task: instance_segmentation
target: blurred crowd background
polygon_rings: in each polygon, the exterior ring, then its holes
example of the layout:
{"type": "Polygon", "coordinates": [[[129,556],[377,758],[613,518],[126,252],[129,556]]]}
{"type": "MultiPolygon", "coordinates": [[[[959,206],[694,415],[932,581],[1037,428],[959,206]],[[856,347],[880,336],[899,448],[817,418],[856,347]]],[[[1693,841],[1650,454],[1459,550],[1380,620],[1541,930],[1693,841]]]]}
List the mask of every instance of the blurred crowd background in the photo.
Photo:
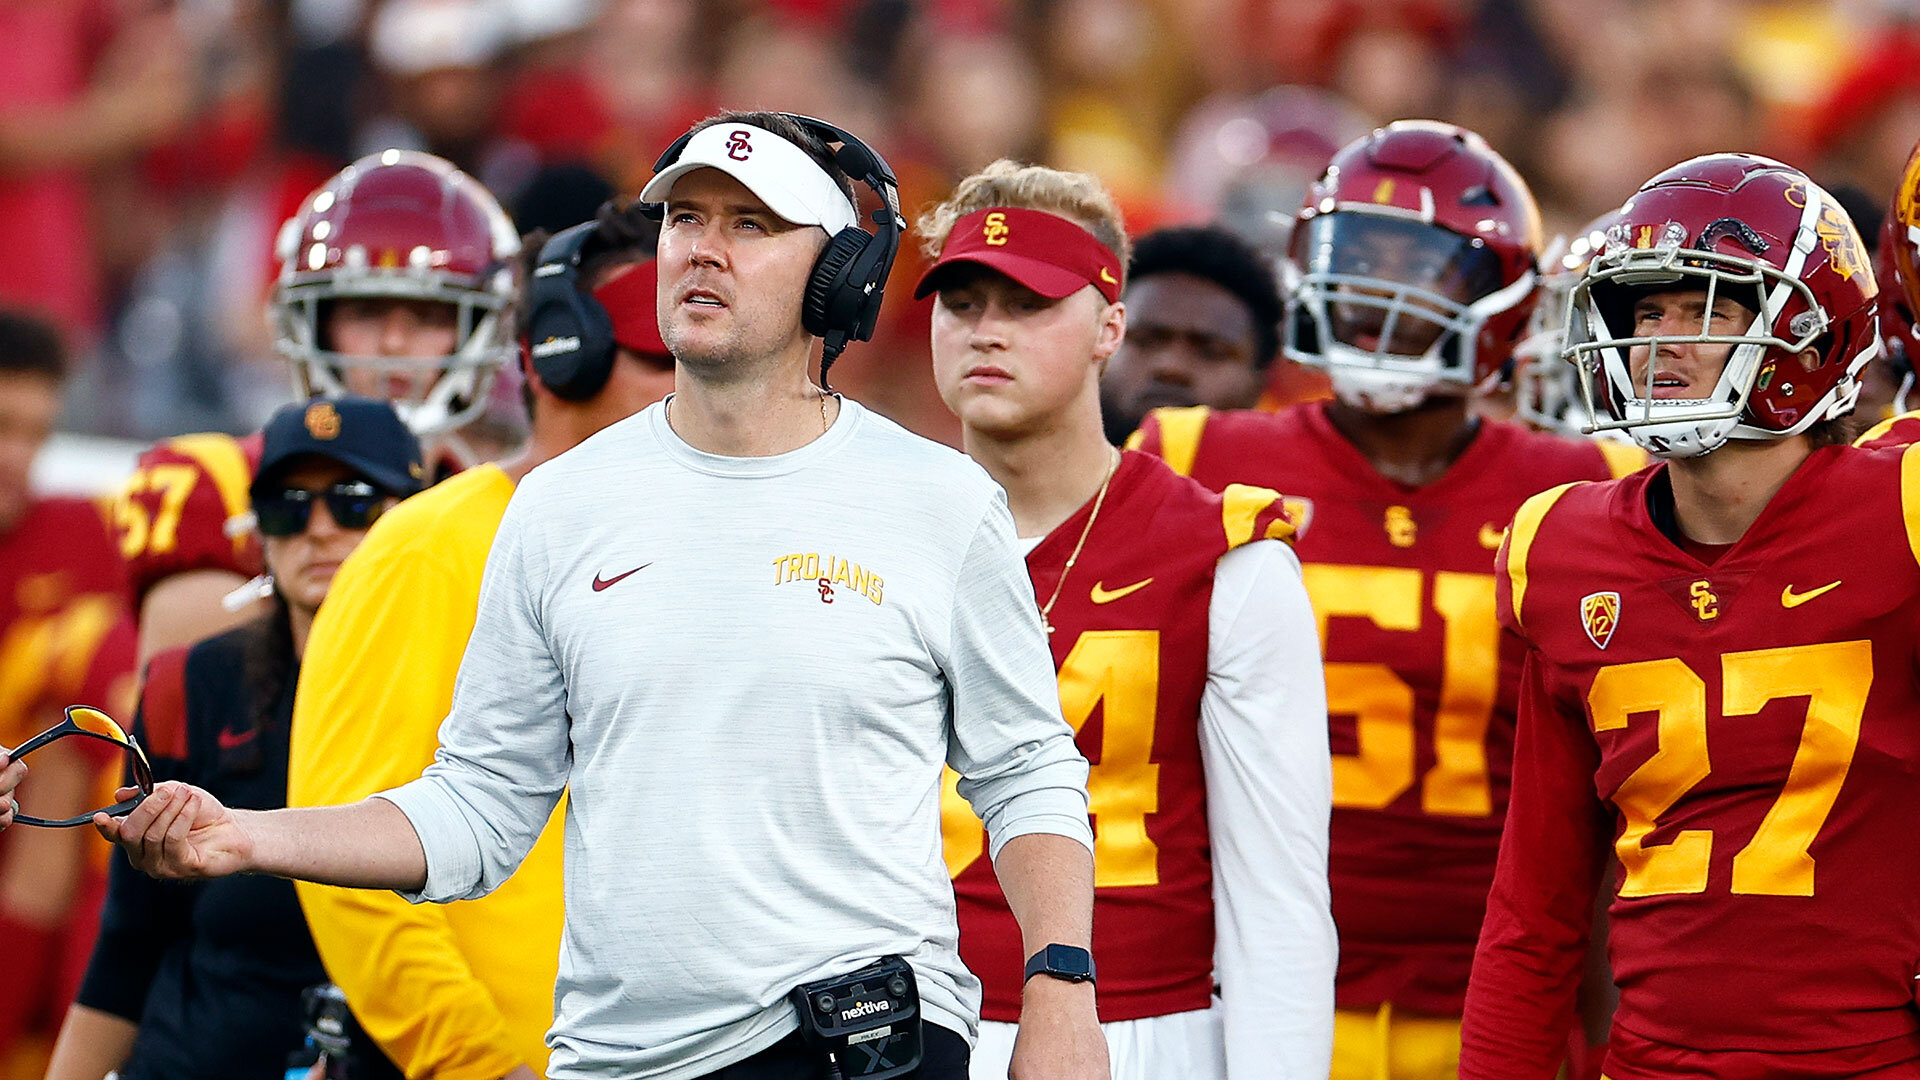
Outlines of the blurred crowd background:
{"type": "MultiPolygon", "coordinates": [[[[1661,168],[1698,153],[1739,149],[1777,156],[1884,208],[1920,127],[1920,0],[0,0],[0,305],[41,309],[57,318],[83,361],[67,429],[139,440],[191,430],[250,430],[291,391],[262,318],[277,228],[305,194],[354,157],[388,147],[422,148],[451,159],[490,186],[524,229],[583,221],[603,198],[636,192],[667,142],[717,107],[769,107],[822,115],[861,135],[896,165],[909,220],[960,176],[1001,155],[1094,172],[1120,195],[1133,231],[1179,221],[1220,220],[1277,251],[1305,186],[1337,147],[1390,118],[1439,117],[1479,131],[1534,184],[1551,234],[1579,227],[1661,168]]],[[[933,392],[926,355],[926,308],[907,299],[916,255],[902,257],[882,333],[834,368],[835,384],[925,434],[952,440],[958,431],[933,392]]],[[[502,386],[499,424],[512,428],[514,388],[502,386]]]]}

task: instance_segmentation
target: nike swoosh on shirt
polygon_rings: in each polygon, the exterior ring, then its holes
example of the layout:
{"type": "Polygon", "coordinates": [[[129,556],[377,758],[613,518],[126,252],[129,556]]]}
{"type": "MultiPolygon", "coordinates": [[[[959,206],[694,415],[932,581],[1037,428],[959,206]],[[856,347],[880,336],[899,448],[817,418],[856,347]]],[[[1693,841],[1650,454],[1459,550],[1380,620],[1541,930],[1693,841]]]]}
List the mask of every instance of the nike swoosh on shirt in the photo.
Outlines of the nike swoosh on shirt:
{"type": "Polygon", "coordinates": [[[1091,601],[1096,605],[1109,603],[1120,599],[1146,587],[1153,582],[1154,578],[1150,577],[1133,584],[1111,591],[1105,589],[1102,582],[1097,582],[1092,588],[1090,594],[1091,601]]]}
{"type": "Polygon", "coordinates": [[[218,748],[222,750],[229,750],[236,749],[251,742],[258,734],[257,730],[250,730],[242,732],[234,732],[222,730],[217,733],[216,738],[218,748]]]}
{"type": "Polygon", "coordinates": [[[1795,594],[1791,585],[1785,587],[1781,595],[1782,606],[1787,609],[1791,609],[1814,599],[1840,586],[1843,581],[1837,580],[1824,586],[1813,589],[1803,593],[1795,594]]]}
{"type": "Polygon", "coordinates": [[[652,563],[647,563],[635,568],[610,578],[601,578],[597,573],[592,585],[593,591],[598,592],[602,591],[631,575],[647,568],[652,563]]]}

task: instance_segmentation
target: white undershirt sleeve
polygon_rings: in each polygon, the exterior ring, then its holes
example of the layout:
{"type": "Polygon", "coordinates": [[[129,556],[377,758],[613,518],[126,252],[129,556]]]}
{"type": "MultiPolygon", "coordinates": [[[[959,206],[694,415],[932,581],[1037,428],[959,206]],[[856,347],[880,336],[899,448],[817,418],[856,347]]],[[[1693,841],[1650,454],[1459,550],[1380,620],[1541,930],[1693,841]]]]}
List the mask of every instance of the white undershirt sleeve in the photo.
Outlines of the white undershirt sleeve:
{"type": "Polygon", "coordinates": [[[1293,550],[1279,541],[1260,541],[1231,551],[1218,562],[1210,610],[1208,680],[1201,704],[1200,737],[1207,786],[1216,918],[1216,972],[1221,989],[1229,1079],[1322,1080],[1330,1070],[1337,943],[1328,882],[1328,839],[1332,784],[1324,680],[1315,619],[1293,550]]]}

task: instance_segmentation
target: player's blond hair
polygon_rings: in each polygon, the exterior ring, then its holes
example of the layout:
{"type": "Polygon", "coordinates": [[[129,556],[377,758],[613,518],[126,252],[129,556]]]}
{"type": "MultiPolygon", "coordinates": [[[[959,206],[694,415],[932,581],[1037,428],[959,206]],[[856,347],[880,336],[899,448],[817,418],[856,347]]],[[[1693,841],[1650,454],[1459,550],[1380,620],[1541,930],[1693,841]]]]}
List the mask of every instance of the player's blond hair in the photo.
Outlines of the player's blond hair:
{"type": "Polygon", "coordinates": [[[1093,175],[1000,159],[960,181],[950,198],[921,214],[915,225],[922,238],[922,249],[929,258],[937,258],[956,222],[965,215],[991,207],[1022,208],[1050,213],[1075,221],[1115,253],[1123,268],[1131,261],[1131,246],[1121,212],[1112,196],[1093,175]]]}

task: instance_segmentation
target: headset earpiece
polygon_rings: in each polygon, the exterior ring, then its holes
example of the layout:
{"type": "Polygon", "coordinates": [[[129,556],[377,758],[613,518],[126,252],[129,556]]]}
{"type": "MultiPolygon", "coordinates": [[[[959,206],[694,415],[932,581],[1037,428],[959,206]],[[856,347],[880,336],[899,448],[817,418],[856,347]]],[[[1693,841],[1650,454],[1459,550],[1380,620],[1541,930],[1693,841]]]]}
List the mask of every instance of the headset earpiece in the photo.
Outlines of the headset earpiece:
{"type": "Polygon", "coordinates": [[[578,286],[583,250],[596,234],[597,223],[591,221],[563,230],[544,245],[529,285],[530,312],[526,345],[535,371],[546,388],[563,400],[584,401],[597,395],[611,376],[615,347],[613,323],[604,306],[578,286]]]}

